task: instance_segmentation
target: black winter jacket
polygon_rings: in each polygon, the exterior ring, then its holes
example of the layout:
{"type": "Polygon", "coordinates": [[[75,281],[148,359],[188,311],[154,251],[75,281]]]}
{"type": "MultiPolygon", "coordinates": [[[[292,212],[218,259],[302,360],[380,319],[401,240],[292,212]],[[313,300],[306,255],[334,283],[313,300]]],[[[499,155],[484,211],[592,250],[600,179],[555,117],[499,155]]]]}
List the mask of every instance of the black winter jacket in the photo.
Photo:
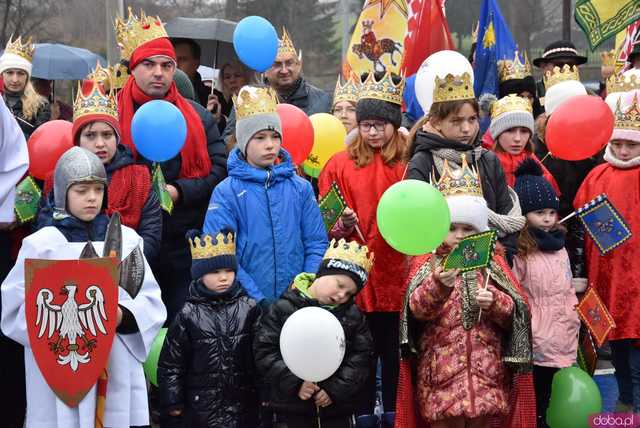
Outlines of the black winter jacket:
{"type": "MultiPolygon", "coordinates": [[[[279,344],[280,332],[287,318],[300,308],[311,306],[321,306],[318,301],[306,298],[296,288],[285,291],[282,297],[270,306],[268,311],[264,314],[254,341],[254,352],[258,373],[270,386],[270,406],[278,413],[305,415],[316,415],[316,409],[313,399],[303,401],[297,396],[303,381],[292,373],[287,367],[280,352],[279,344]]],[[[331,310],[343,326],[346,342],[346,349],[343,361],[336,373],[326,380],[318,383],[319,387],[327,392],[333,402],[330,406],[320,409],[320,417],[348,416],[354,413],[357,403],[355,399],[361,391],[368,377],[373,357],[373,340],[364,316],[352,301],[331,310]]]]}
{"type": "Polygon", "coordinates": [[[205,287],[192,282],[190,289],[190,296],[181,311],[170,325],[158,364],[158,381],[162,411],[166,414],[172,409],[184,409],[181,417],[168,417],[174,420],[171,426],[206,427],[251,428],[257,427],[258,400],[255,387],[253,355],[252,351],[253,331],[261,312],[255,301],[247,296],[237,281],[224,295],[212,296],[206,291],[201,290],[205,287]],[[175,423],[180,419],[182,423],[175,423]]]}
{"type": "MultiPolygon", "coordinates": [[[[162,231],[162,212],[157,194],[151,186],[147,199],[143,206],[139,224],[136,231],[143,239],[144,243],[144,254],[149,264],[154,264],[160,249],[160,243],[162,231]]],[[[122,144],[118,144],[115,154],[111,161],[105,168],[107,173],[108,181],[111,182],[112,175],[116,171],[127,166],[135,163],[132,155],[129,149],[122,144]]]]}
{"type": "Polygon", "coordinates": [[[17,118],[17,121],[26,139],[28,140],[33,132],[40,126],[51,119],[51,110],[49,102],[46,99],[44,103],[37,111],[35,117],[27,120],[23,115],[23,109],[21,96],[23,94],[11,93],[5,91],[3,95],[6,105],[17,118]]]}
{"type": "MultiPolygon", "coordinates": [[[[514,207],[508,192],[508,187],[500,161],[493,152],[483,149],[478,158],[466,159],[470,166],[477,164],[482,185],[483,194],[489,208],[499,214],[507,214],[514,207]]],[[[431,182],[430,177],[433,172],[439,181],[440,176],[435,166],[432,151],[443,148],[453,149],[457,151],[466,152],[472,148],[468,145],[445,139],[435,134],[418,131],[412,147],[412,156],[408,167],[407,178],[431,182]]],[[[481,143],[479,136],[474,143],[473,148],[478,147],[481,143]]]]}

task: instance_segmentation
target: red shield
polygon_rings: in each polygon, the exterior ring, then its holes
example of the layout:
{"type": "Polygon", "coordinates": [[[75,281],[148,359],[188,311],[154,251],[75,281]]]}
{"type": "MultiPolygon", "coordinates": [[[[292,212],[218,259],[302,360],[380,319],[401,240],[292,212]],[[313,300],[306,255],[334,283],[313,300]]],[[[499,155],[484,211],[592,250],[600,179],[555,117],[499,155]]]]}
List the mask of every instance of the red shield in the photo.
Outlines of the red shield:
{"type": "Polygon", "coordinates": [[[116,329],[118,294],[118,262],[114,257],[76,260],[53,260],[25,259],[25,288],[26,320],[31,348],[41,372],[53,392],[70,407],[75,407],[96,383],[101,372],[107,364],[116,329]]]}

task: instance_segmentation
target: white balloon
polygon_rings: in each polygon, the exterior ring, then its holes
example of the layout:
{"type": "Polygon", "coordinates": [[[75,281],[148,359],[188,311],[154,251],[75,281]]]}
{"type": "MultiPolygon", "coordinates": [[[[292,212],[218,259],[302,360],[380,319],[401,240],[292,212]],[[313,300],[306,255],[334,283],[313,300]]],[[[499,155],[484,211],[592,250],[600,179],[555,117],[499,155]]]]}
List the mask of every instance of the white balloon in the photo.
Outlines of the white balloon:
{"type": "Polygon", "coordinates": [[[447,74],[460,75],[466,72],[470,74],[472,83],[474,78],[473,69],[467,58],[458,52],[449,50],[444,50],[436,52],[428,57],[421,65],[416,75],[415,88],[416,97],[424,112],[428,113],[433,102],[433,96],[435,84],[435,77],[444,78],[447,74]]]}
{"type": "Polygon", "coordinates": [[[340,366],[344,357],[346,344],[343,327],[335,316],[327,310],[317,307],[305,307],[294,312],[286,321],[280,333],[280,351],[287,366],[297,377],[310,382],[319,382],[331,377],[340,366]]]}

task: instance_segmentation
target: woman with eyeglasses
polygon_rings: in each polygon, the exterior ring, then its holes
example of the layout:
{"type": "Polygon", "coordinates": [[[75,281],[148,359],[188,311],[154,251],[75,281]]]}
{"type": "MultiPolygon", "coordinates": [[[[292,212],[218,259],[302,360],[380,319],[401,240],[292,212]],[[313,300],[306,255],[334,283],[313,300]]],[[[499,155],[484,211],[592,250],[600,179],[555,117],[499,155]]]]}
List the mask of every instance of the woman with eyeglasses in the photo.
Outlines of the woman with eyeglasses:
{"type": "Polygon", "coordinates": [[[377,74],[366,76],[356,105],[357,137],[348,146],[346,150],[338,153],[329,160],[319,177],[319,193],[324,196],[335,182],[348,206],[330,232],[331,238],[353,240],[366,244],[376,256],[367,285],[355,300],[358,306],[365,314],[375,343],[375,354],[372,360],[370,377],[365,389],[356,393],[360,403],[358,426],[366,426],[370,423],[376,423],[377,418],[374,414],[375,400],[375,363],[380,357],[382,372],[382,395],[385,412],[382,426],[393,426],[399,363],[398,334],[399,318],[406,281],[405,257],[390,247],[379,233],[376,220],[376,210],[378,202],[382,195],[391,185],[402,180],[406,165],[403,161],[407,143],[398,131],[401,123],[401,106],[404,80],[397,76],[377,74]]]}

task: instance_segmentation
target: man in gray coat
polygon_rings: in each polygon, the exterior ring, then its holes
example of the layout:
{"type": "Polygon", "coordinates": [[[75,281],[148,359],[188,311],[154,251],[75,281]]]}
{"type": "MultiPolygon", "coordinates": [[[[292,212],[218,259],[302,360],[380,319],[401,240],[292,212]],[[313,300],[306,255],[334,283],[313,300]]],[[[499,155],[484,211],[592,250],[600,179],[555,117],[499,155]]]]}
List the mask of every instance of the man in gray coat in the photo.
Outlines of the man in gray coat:
{"type": "MultiPolygon", "coordinates": [[[[291,104],[301,109],[309,116],[316,113],[331,113],[332,101],[330,94],[308,83],[302,75],[302,68],[303,64],[301,54],[297,52],[287,32],[283,27],[283,33],[276,58],[271,68],[264,73],[266,82],[275,89],[281,102],[291,104]]],[[[227,143],[230,136],[235,134],[235,107],[230,114],[223,136],[227,143]]]]}

